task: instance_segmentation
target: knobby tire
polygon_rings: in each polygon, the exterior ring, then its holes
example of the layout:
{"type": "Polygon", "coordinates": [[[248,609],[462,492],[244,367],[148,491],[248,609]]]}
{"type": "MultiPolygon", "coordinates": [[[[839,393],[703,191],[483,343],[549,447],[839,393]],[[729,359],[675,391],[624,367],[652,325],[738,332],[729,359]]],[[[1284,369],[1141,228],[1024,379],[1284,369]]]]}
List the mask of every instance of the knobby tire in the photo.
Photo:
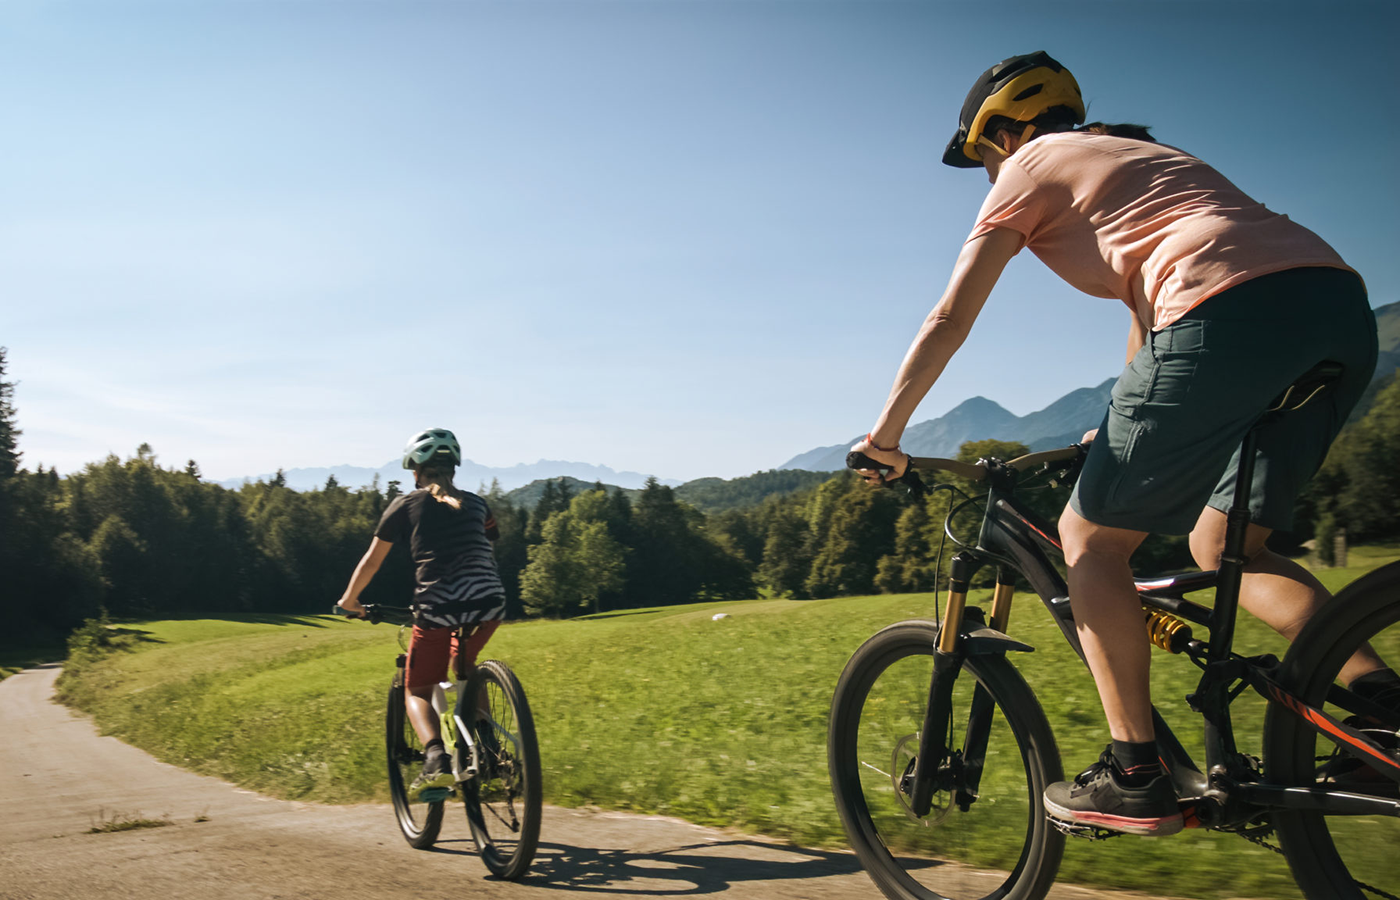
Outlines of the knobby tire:
{"type": "Polygon", "coordinates": [[[440,832],[444,813],[444,801],[425,803],[420,802],[410,803],[408,796],[408,787],[421,771],[424,760],[423,749],[406,714],[405,701],[404,670],[400,667],[395,673],[387,698],[385,720],[387,769],[392,803],[401,832],[408,843],[416,849],[427,849],[433,846],[440,832]]]}
{"type": "Polygon", "coordinates": [[[458,715],[474,728],[474,739],[482,749],[483,763],[477,777],[465,784],[466,812],[472,835],[484,864],[496,876],[510,881],[522,878],[531,863],[537,846],[542,812],[541,765],[532,714],[521,685],[509,667],[499,661],[491,660],[479,664],[470,682],[458,699],[458,715]],[[476,705],[484,694],[489,716],[481,716],[476,705]]]}
{"type": "MultiPolygon", "coordinates": [[[[1272,819],[1295,881],[1310,900],[1364,900],[1400,896],[1400,864],[1394,849],[1400,846],[1400,819],[1386,816],[1359,817],[1327,816],[1317,812],[1277,811],[1272,819]]],[[[1372,572],[1348,586],[1313,617],[1292,644],[1277,673],[1277,681],[1309,705],[1344,720],[1351,712],[1324,702],[1343,665],[1363,643],[1370,643],[1392,669],[1400,664],[1400,563],[1393,563],[1372,572]]],[[[1307,726],[1297,715],[1271,702],[1265,720],[1264,751],[1265,773],[1271,783],[1314,788],[1320,767],[1333,752],[1334,744],[1307,726]]],[[[1378,775],[1373,779],[1343,789],[1397,798],[1397,783],[1378,775]]]]}
{"type": "Polygon", "coordinates": [[[973,696],[996,704],[977,798],[964,813],[952,803],[950,789],[935,793],[934,811],[917,821],[894,786],[892,770],[910,765],[924,713],[938,628],[932,621],[911,621],[889,626],[868,640],[850,659],[839,681],[833,701],[828,746],[833,793],[849,841],[871,878],[889,900],[1041,900],[1052,886],[1064,849],[1064,837],[1046,822],[1042,798],[1045,787],[1063,776],[1055,739],[1038,700],[1014,666],[999,654],[967,657],[959,674],[952,705],[951,750],[961,751],[973,696]]]}

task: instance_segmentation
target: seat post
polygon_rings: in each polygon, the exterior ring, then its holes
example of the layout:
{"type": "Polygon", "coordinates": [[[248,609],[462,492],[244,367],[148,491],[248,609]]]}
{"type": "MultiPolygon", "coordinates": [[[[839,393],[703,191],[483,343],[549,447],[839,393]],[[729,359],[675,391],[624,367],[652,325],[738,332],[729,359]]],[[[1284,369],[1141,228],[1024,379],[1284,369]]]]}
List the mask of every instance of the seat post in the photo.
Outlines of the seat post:
{"type": "Polygon", "coordinates": [[[1246,435],[1241,445],[1235,488],[1231,507],[1227,513],[1224,547],[1218,568],[1218,579],[1214,607],[1211,618],[1210,658],[1213,662],[1228,659],[1232,644],[1243,572],[1248,561],[1244,554],[1250,516],[1249,505],[1255,465],[1256,435],[1257,423],[1246,435]]]}

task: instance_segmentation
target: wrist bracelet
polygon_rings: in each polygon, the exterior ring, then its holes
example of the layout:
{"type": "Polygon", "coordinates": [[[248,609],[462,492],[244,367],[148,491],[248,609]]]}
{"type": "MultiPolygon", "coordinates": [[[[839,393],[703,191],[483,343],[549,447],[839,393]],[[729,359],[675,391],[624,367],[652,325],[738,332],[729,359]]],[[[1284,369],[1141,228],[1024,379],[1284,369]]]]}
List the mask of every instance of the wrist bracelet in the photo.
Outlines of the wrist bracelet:
{"type": "Polygon", "coordinates": [[[866,438],[867,443],[874,449],[883,452],[901,452],[898,442],[893,448],[884,448],[877,445],[872,436],[871,433],[867,433],[866,438]]]}

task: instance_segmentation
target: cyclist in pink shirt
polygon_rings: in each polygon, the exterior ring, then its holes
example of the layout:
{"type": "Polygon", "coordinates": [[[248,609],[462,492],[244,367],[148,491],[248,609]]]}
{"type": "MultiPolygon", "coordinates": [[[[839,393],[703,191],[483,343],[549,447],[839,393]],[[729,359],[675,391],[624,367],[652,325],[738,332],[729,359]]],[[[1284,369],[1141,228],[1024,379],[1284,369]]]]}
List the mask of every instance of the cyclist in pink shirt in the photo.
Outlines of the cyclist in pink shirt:
{"type": "MultiPolygon", "coordinates": [[[[1149,646],[1128,558],[1148,533],[1189,534],[1193,554],[1202,568],[1217,568],[1241,439],[1274,396],[1314,365],[1328,359],[1346,367],[1342,379],[1314,402],[1260,430],[1241,605],[1290,639],[1330,595],[1305,569],[1264,547],[1271,531],[1290,527],[1294,501],[1368,384],[1378,355],[1375,323],[1361,279],[1326,242],[1305,228],[1256,202],[1212,168],[1184,151],[1157,143],[1141,125],[1082,125],[1086,112],[1075,78],[1042,52],[1009,58],[983,73],[969,94],[943,162],[959,168],[984,168],[993,184],[941,300],[927,318],[898,371],[892,390],[870,435],[853,448],[903,474],[908,462],[898,443],[912,413],[958,349],[1010,258],[1026,247],[1066,282],[1093,296],[1117,299],[1129,309],[1127,360],[1078,481],[1059,523],[1079,637],[1103,703],[1113,742],[1103,759],[1073,780],[1048,787],[1046,811],[1060,819],[1145,834],[1171,834],[1183,827],[1174,792],[1156,753],[1148,680],[1149,646]]],[[[1350,688],[1389,705],[1400,703],[1400,678],[1369,651],[1352,659],[1342,673],[1350,688]]]]}

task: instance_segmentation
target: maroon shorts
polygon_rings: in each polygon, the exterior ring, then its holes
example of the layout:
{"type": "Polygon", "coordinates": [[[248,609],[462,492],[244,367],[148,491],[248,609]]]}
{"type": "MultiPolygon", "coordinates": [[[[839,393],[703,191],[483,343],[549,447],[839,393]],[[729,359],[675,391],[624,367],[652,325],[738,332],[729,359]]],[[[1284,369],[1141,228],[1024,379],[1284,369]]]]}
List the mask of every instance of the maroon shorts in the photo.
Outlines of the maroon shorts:
{"type": "Polygon", "coordinates": [[[463,639],[458,638],[459,629],[450,627],[425,629],[414,624],[406,662],[406,687],[410,689],[431,687],[445,679],[451,662],[455,659],[457,675],[459,679],[474,668],[479,653],[500,624],[500,620],[493,620],[462,627],[463,639]]]}

